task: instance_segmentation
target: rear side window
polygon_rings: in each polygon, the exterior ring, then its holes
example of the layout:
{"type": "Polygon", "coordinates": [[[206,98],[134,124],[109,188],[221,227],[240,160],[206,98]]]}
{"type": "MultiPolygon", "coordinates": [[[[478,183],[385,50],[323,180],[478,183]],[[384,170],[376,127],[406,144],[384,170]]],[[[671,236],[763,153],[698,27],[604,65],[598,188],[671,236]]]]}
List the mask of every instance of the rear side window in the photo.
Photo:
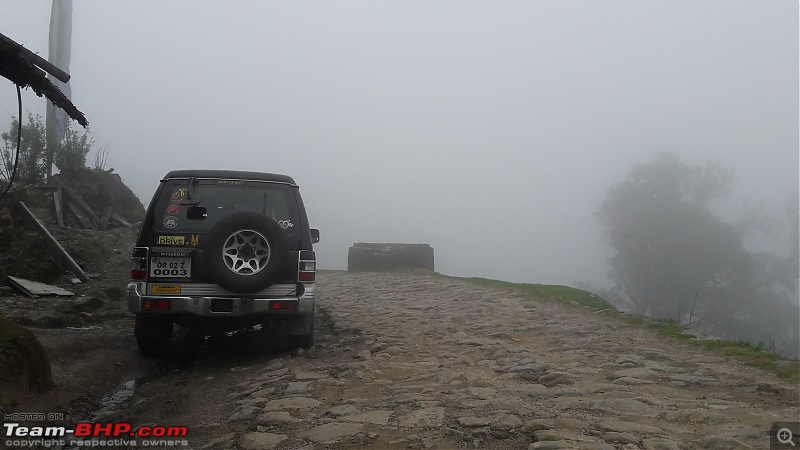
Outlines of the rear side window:
{"type": "Polygon", "coordinates": [[[283,184],[259,182],[223,180],[197,180],[191,186],[188,180],[170,180],[166,184],[156,205],[155,216],[155,231],[163,233],[175,233],[208,232],[220,219],[239,212],[254,212],[266,215],[276,222],[284,231],[288,237],[300,236],[300,223],[292,187],[283,184]]]}

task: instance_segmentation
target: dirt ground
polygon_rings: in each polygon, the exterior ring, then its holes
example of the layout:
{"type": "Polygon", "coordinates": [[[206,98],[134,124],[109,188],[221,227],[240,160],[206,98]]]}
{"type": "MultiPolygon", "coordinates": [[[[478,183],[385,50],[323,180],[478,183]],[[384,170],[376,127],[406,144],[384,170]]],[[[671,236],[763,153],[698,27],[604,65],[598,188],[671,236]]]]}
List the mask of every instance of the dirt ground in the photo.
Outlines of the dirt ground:
{"type": "MultiPolygon", "coordinates": [[[[108,261],[107,271],[86,285],[66,286],[82,296],[75,299],[4,297],[0,300],[8,317],[23,317],[22,311],[31,307],[40,321],[51,312],[83,318],[78,327],[31,328],[41,340],[52,360],[56,389],[37,395],[3,389],[2,412],[63,412],[62,425],[69,427],[80,421],[122,421],[141,425],[187,426],[188,435],[178,448],[292,449],[397,448],[490,448],[494,449],[547,448],[616,449],[769,448],[769,431],[774,422],[800,420],[799,389],[766,373],[680,341],[668,339],[596,314],[546,300],[534,301],[512,291],[477,286],[460,280],[421,275],[332,272],[318,273],[317,346],[309,351],[284,352],[285,341],[265,331],[246,331],[210,338],[197,345],[179,333],[168,356],[152,360],[139,357],[132,336],[133,322],[113,288],[125,286],[128,256],[120,253],[108,261]],[[93,298],[101,298],[77,314],[65,313],[93,298]]],[[[164,441],[155,448],[176,448],[164,441]]]]}
{"type": "MultiPolygon", "coordinates": [[[[57,411],[65,416],[65,421],[81,418],[96,408],[101,398],[116,387],[120,380],[146,370],[146,364],[127,351],[134,343],[131,335],[132,317],[124,308],[123,293],[129,277],[130,255],[138,229],[137,220],[145,214],[142,204],[114,172],[85,169],[56,175],[63,187],[80,196],[97,212],[113,204],[113,211],[134,225],[128,228],[113,222],[106,230],[83,229],[75,217],[64,210],[63,228],[59,226],[54,202],[57,184],[16,185],[0,203],[0,275],[8,275],[56,285],[74,293],[74,297],[51,297],[29,298],[6,286],[6,276],[0,278],[0,313],[7,319],[30,329],[46,348],[52,367],[55,388],[38,396],[30,396],[25,379],[17,382],[0,381],[0,413],[20,411],[57,411]],[[58,258],[21,207],[22,202],[90,277],[88,282],[76,284],[77,276],[58,263],[58,258]]],[[[0,374],[6,373],[1,366],[0,374]]]]}
{"type": "Polygon", "coordinates": [[[119,385],[123,380],[151,370],[152,362],[140,359],[134,352],[135,344],[132,334],[133,318],[124,307],[123,292],[129,277],[130,251],[135,240],[136,229],[119,228],[102,232],[86,230],[72,230],[67,233],[53,232],[68,240],[90,239],[109,253],[85,269],[92,277],[87,283],[73,284],[74,275],[66,272],[52,283],[74,293],[75,297],[50,297],[30,298],[14,291],[6,292],[0,299],[0,310],[9,320],[32,330],[48,352],[56,388],[38,395],[29,394],[24,381],[3,384],[0,393],[0,413],[21,412],[57,412],[65,414],[65,422],[83,419],[100,404],[100,400],[119,385]]]}

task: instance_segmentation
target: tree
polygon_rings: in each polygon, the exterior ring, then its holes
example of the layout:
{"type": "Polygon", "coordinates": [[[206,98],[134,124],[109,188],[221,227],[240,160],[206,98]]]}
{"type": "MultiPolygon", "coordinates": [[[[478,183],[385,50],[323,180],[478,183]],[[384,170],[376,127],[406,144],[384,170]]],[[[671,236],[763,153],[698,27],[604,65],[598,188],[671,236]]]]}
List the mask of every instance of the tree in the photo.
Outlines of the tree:
{"type": "Polygon", "coordinates": [[[733,289],[746,271],[749,260],[735,229],[714,216],[704,207],[716,196],[729,191],[732,179],[731,174],[713,163],[702,167],[689,167],[669,153],[657,154],[651,164],[633,167],[625,181],[611,188],[596,216],[605,227],[605,235],[615,252],[611,260],[611,276],[631,304],[634,313],[662,317],[674,317],[679,309],[697,294],[710,294],[709,290],[733,289]]]}
{"type": "MultiPolygon", "coordinates": [[[[715,336],[747,340],[754,342],[775,341],[780,332],[786,343],[797,336],[797,319],[785,312],[797,310],[796,297],[793,304],[787,293],[795,285],[797,266],[793,260],[762,253],[750,253],[744,247],[740,227],[724,222],[708,209],[710,202],[729,192],[734,178],[732,172],[715,163],[692,167],[682,163],[672,154],[660,153],[648,164],[634,166],[624,181],[610,188],[596,215],[604,227],[604,234],[614,252],[610,262],[610,276],[616,285],[612,291],[619,292],[634,314],[682,320],[692,311],[695,319],[699,318],[703,330],[715,336]]],[[[797,345],[786,351],[797,353],[797,345]]],[[[796,213],[793,217],[795,229],[797,225],[796,213]]],[[[793,235],[795,248],[798,237],[793,235]]]]}
{"type": "Polygon", "coordinates": [[[75,170],[86,166],[86,159],[95,142],[93,138],[90,137],[88,127],[84,133],[77,132],[68,125],[67,128],[65,138],[57,149],[54,158],[55,165],[62,171],[75,170]]]}
{"type": "MultiPolygon", "coordinates": [[[[788,278],[794,280],[789,283],[790,289],[794,289],[794,293],[797,294],[800,283],[800,194],[796,193],[786,202],[786,212],[789,224],[789,245],[790,251],[785,261],[787,269],[786,271],[789,275],[788,278]]],[[[794,298],[798,298],[796,294],[794,298]]]]}
{"type": "MultiPolygon", "coordinates": [[[[16,180],[24,184],[40,182],[46,174],[45,162],[46,158],[46,152],[45,129],[41,117],[29,114],[27,124],[22,125],[16,180]]],[[[3,141],[2,158],[2,174],[6,179],[10,179],[14,166],[15,154],[17,150],[17,140],[19,129],[19,123],[16,118],[11,121],[10,131],[0,134],[3,141]]]]}
{"type": "MultiPolygon", "coordinates": [[[[47,150],[45,129],[41,116],[29,114],[27,124],[22,125],[19,160],[17,170],[16,180],[23,184],[35,183],[44,181],[47,173],[47,150]]],[[[94,140],[90,135],[88,129],[83,134],[68,127],[65,139],[54,149],[54,163],[61,171],[85,167],[86,159],[94,144],[94,140]]],[[[0,176],[9,180],[13,171],[17,143],[18,123],[17,119],[12,119],[9,131],[0,134],[3,142],[3,147],[0,151],[0,176]]]]}

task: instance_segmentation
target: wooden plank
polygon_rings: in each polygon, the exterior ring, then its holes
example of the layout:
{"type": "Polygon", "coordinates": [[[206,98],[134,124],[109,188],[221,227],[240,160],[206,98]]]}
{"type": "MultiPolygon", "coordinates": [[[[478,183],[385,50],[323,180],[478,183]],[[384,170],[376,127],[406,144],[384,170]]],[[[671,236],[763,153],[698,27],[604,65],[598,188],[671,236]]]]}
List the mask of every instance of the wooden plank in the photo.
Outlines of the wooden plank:
{"type": "Polygon", "coordinates": [[[74,296],[75,294],[59,287],[21,278],[7,276],[9,284],[20,290],[27,295],[36,296],[74,296]]]}
{"type": "Polygon", "coordinates": [[[88,206],[81,196],[75,193],[72,189],[67,186],[57,177],[53,177],[57,185],[61,187],[65,195],[71,200],[78,204],[84,214],[88,217],[92,224],[92,226],[86,228],[97,229],[99,224],[100,220],[96,213],[88,206]]]}
{"type": "Polygon", "coordinates": [[[100,218],[99,227],[100,230],[105,230],[108,226],[111,214],[112,214],[112,207],[110,206],[105,206],[102,214],[100,218]]]}
{"type": "Polygon", "coordinates": [[[17,50],[17,52],[25,57],[37,66],[63,83],[67,83],[70,79],[70,75],[37,54],[27,49],[4,35],[0,34],[0,40],[17,50]]]}
{"type": "Polygon", "coordinates": [[[121,226],[123,226],[127,228],[133,228],[133,225],[128,222],[123,218],[117,214],[113,212],[110,216],[110,217],[121,226]]]}
{"type": "Polygon", "coordinates": [[[91,229],[93,228],[92,224],[90,220],[87,216],[83,214],[82,210],[77,203],[70,201],[66,203],[68,209],[72,214],[76,218],[83,228],[91,229]]]}
{"type": "Polygon", "coordinates": [[[87,282],[89,279],[81,267],[77,263],[61,245],[51,234],[43,224],[24,203],[20,201],[19,203],[23,210],[28,214],[32,221],[36,226],[36,228],[45,239],[46,243],[55,254],[61,264],[67,268],[83,282],[87,282]]]}
{"type": "Polygon", "coordinates": [[[61,190],[59,189],[55,191],[54,190],[53,195],[55,207],[56,217],[59,227],[63,229],[65,226],[62,208],[62,197],[61,190]]]}
{"type": "Polygon", "coordinates": [[[83,199],[80,195],[76,195],[75,197],[77,201],[81,206],[84,211],[94,224],[95,228],[99,228],[100,218],[88,205],[83,199]]]}
{"type": "Polygon", "coordinates": [[[12,289],[14,289],[18,291],[24,295],[31,298],[38,298],[38,296],[34,294],[30,291],[24,287],[24,285],[17,284],[16,285],[12,279],[13,277],[8,276],[8,283],[12,289]]]}

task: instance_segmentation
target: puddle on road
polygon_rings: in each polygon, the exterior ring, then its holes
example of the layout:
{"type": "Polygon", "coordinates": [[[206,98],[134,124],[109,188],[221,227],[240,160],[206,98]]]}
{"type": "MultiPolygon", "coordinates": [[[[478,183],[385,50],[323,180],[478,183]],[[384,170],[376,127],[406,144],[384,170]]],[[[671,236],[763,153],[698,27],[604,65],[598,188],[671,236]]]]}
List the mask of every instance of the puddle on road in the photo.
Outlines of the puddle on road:
{"type": "Polygon", "coordinates": [[[279,334],[274,336],[259,327],[258,328],[239,330],[214,336],[203,336],[199,341],[197,337],[179,335],[174,338],[169,354],[162,357],[143,374],[124,382],[117,390],[101,399],[98,408],[88,414],[88,420],[95,420],[119,411],[134,395],[138,387],[141,396],[141,389],[147,384],[157,379],[175,375],[195,369],[198,363],[205,368],[253,363],[261,360],[264,356],[273,357],[284,352],[286,344],[285,336],[279,334]]]}
{"type": "Polygon", "coordinates": [[[103,398],[100,402],[100,408],[91,414],[91,419],[107,414],[116,410],[119,405],[120,405],[133,395],[136,385],[136,379],[131,379],[124,383],[121,389],[108,396],[103,398]]]}

